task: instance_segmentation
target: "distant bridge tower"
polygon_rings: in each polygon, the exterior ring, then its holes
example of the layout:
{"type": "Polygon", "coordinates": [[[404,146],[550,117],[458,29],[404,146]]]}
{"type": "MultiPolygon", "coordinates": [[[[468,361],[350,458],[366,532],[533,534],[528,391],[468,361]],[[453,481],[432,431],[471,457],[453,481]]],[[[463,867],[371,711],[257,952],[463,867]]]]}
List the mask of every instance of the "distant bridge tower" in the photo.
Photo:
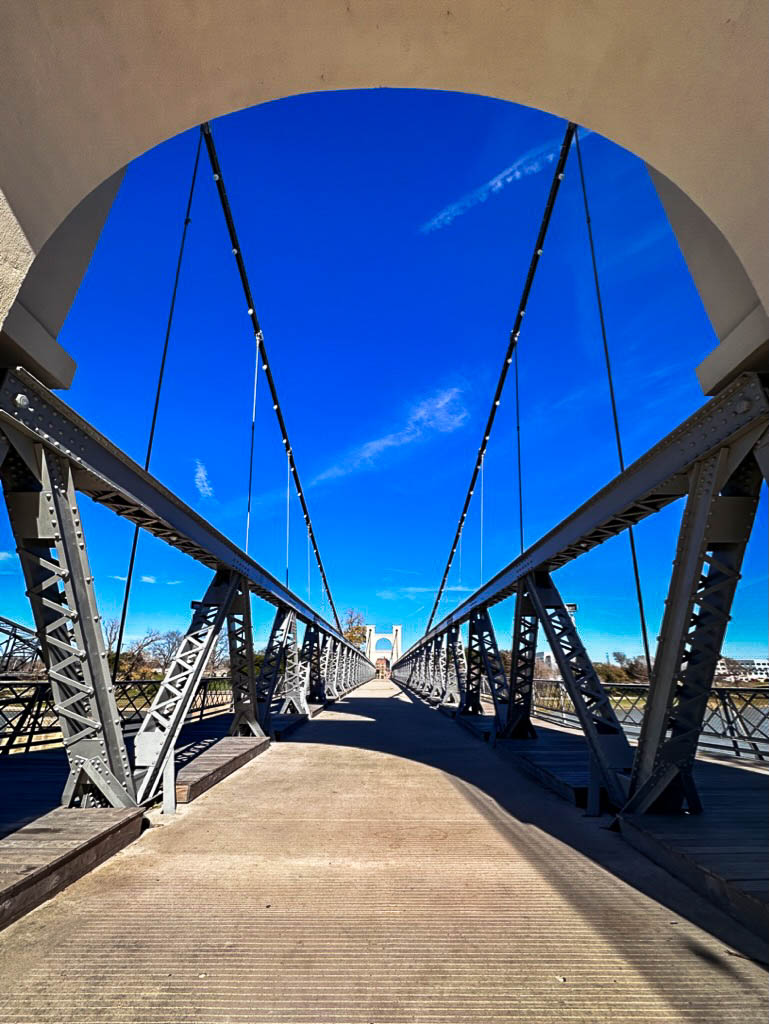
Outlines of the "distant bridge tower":
{"type": "Polygon", "coordinates": [[[372,663],[376,664],[377,656],[386,656],[391,665],[401,657],[402,651],[402,625],[393,625],[391,633],[378,633],[375,625],[366,625],[366,656],[372,663]],[[391,645],[391,650],[387,652],[381,651],[377,653],[377,645],[380,640],[387,640],[391,645]]]}

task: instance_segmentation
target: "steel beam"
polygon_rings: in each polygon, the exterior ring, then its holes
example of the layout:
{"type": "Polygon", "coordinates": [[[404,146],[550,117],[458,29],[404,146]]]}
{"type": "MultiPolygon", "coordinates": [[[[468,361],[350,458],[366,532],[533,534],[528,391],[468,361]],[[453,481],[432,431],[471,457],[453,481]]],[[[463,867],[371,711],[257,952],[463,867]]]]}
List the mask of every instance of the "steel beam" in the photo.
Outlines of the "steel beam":
{"type": "Polygon", "coordinates": [[[240,574],[246,579],[252,592],[275,606],[290,608],[301,622],[315,624],[323,631],[349,646],[341,634],[302,600],[109,441],[24,369],[0,370],[0,432],[16,448],[20,437],[33,440],[71,464],[75,488],[214,570],[225,568],[240,574]]]}
{"type": "Polygon", "coordinates": [[[309,715],[309,707],[307,701],[306,675],[300,660],[300,655],[297,640],[296,617],[292,612],[286,627],[286,633],[284,643],[284,665],[282,675],[275,693],[278,714],[290,714],[309,715]]]}
{"type": "Polygon", "coordinates": [[[751,453],[736,468],[730,464],[731,453],[725,449],[702,462],[693,474],[680,532],[676,555],[631,781],[629,798],[622,813],[680,810],[685,800],[691,813],[702,809],[691,772],[745,551],[756,512],[761,482],[761,469],[751,453]]]}
{"type": "Polygon", "coordinates": [[[258,721],[251,609],[251,596],[246,582],[242,576],[237,576],[237,588],[227,615],[227,624],[234,717],[230,730],[231,735],[250,735],[261,737],[265,735],[258,721]]]}
{"type": "Polygon", "coordinates": [[[468,673],[465,702],[460,707],[460,713],[478,714],[482,712],[481,699],[481,690],[482,678],[486,679],[494,705],[495,731],[499,731],[507,717],[507,706],[509,702],[509,685],[498,647],[492,622],[487,607],[474,610],[469,622],[469,648],[468,673]]]}
{"type": "Polygon", "coordinates": [[[154,801],[160,790],[166,762],[174,757],[175,745],[198,689],[203,673],[216,641],[238,591],[241,577],[226,570],[219,570],[215,575],[202,601],[194,603],[192,620],[142,722],[135,741],[135,773],[138,803],[154,801]]]}
{"type": "Polygon", "coordinates": [[[322,635],[314,624],[306,625],[301,652],[301,661],[305,676],[305,689],[310,703],[325,704],[326,698],[321,660],[322,635]]]}
{"type": "MultiPolygon", "coordinates": [[[[769,395],[757,374],[743,374],[563,521],[464,601],[413,646],[417,647],[444,633],[449,626],[468,621],[474,610],[496,604],[515,593],[519,580],[538,569],[555,570],[688,493],[688,475],[694,464],[723,447],[756,446],[756,451],[767,451],[764,432],[769,422],[769,395]]],[[[769,456],[763,455],[769,467],[769,456]]]]}
{"type": "Polygon", "coordinates": [[[632,761],[631,749],[606,693],[582,644],[573,621],[548,573],[538,572],[528,576],[526,582],[527,590],[547,638],[585,735],[593,761],[599,772],[611,803],[618,808],[625,802],[627,790],[626,779],[630,772],[632,761]]]}
{"type": "Polygon", "coordinates": [[[447,656],[447,670],[446,683],[443,698],[443,703],[449,706],[460,706],[466,693],[467,661],[460,626],[454,625],[447,630],[446,639],[448,649],[447,656]]]}
{"type": "Polygon", "coordinates": [[[538,620],[534,607],[526,589],[525,583],[521,582],[517,590],[513,631],[511,657],[510,686],[510,698],[507,705],[507,715],[500,733],[502,738],[519,738],[526,739],[536,737],[536,732],[531,722],[531,708],[536,659],[536,650],[538,627],[538,620]]]}
{"type": "Polygon", "coordinates": [[[71,771],[61,799],[66,806],[136,806],[136,794],[114,694],[86,550],[84,535],[69,462],[38,445],[30,446],[22,459],[15,450],[6,455],[1,472],[6,502],[59,721],[71,771]]]}

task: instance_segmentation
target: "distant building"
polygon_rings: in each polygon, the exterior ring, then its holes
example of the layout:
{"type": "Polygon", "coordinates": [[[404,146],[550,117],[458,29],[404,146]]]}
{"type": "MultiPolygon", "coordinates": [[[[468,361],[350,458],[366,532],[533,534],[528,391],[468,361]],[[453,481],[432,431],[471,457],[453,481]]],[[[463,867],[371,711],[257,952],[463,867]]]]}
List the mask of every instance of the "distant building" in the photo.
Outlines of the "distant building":
{"type": "Polygon", "coordinates": [[[382,679],[386,679],[390,678],[390,663],[388,659],[384,657],[379,657],[376,661],[376,678],[382,679]]]}
{"type": "Polygon", "coordinates": [[[765,682],[769,680],[769,659],[732,659],[721,657],[718,661],[715,672],[715,679],[720,682],[742,683],[765,682]]]}

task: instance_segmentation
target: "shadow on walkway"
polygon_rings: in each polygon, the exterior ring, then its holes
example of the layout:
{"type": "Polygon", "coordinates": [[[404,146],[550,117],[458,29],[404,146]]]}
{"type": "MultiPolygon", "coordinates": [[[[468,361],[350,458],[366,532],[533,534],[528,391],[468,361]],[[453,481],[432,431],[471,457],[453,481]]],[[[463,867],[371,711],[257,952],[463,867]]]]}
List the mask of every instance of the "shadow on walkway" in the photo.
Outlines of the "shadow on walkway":
{"type": "MultiPolygon", "coordinates": [[[[643,966],[634,955],[635,936],[625,935],[611,893],[591,884],[586,871],[585,888],[577,888],[561,874],[549,836],[572,848],[619,879],[749,957],[766,965],[768,958],[764,942],[637,851],[609,829],[610,815],[592,819],[521,772],[510,759],[515,756],[513,740],[491,748],[445,715],[386,681],[372,681],[294,733],[288,742],[360,748],[423,763],[444,772],[482,816],[566,898],[598,930],[613,944],[622,943],[622,953],[641,970],[643,966]]],[[[660,936],[671,956],[677,953],[676,946],[698,955],[691,943],[660,936]]],[[[733,954],[726,950],[713,966],[722,972],[733,973],[733,954]]],[[[702,958],[709,959],[713,955],[705,950],[702,958]]]]}

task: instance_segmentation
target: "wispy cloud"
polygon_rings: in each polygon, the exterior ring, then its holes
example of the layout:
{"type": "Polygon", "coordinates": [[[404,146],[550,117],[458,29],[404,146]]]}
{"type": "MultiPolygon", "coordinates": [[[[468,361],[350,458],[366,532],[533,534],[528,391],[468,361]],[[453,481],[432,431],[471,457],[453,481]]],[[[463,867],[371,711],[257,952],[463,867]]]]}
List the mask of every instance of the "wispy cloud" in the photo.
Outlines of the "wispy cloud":
{"type": "Polygon", "coordinates": [[[361,469],[369,468],[383,452],[417,442],[434,433],[450,433],[462,427],[468,416],[468,412],[461,400],[461,388],[453,387],[441,390],[416,404],[410,412],[405,425],[400,429],[373,439],[353,449],[337,463],[325,470],[314,479],[313,484],[347,475],[361,469]]]}
{"type": "Polygon", "coordinates": [[[14,556],[12,552],[0,551],[0,562],[9,560],[13,558],[14,556]]]}
{"type": "Polygon", "coordinates": [[[126,576],[118,575],[113,574],[109,577],[118,581],[125,582],[126,582],[127,578],[126,576]]]}
{"type": "Polygon", "coordinates": [[[182,580],[169,580],[171,581],[166,581],[168,585],[173,586],[181,584],[182,580]]]}
{"type": "Polygon", "coordinates": [[[141,583],[154,584],[157,582],[156,577],[149,575],[142,575],[140,578],[141,583]]]}
{"type": "MultiPolygon", "coordinates": [[[[418,595],[429,594],[436,594],[437,587],[412,586],[381,590],[376,593],[376,596],[384,600],[416,600],[418,595]]],[[[472,588],[460,585],[454,585],[444,588],[445,593],[451,592],[458,593],[472,593],[472,588]]]]}
{"type": "Polygon", "coordinates": [[[196,460],[195,465],[195,486],[202,497],[207,498],[213,497],[214,493],[213,488],[209,480],[207,470],[205,466],[200,460],[196,460]]]}
{"type": "MultiPolygon", "coordinates": [[[[420,233],[427,234],[448,226],[457,218],[500,192],[510,185],[518,182],[524,178],[538,174],[555,163],[560,149],[561,139],[551,139],[521,155],[511,164],[492,178],[449,205],[420,227],[420,233]]],[[[583,139],[592,134],[587,130],[582,130],[579,137],[583,139]]]]}

